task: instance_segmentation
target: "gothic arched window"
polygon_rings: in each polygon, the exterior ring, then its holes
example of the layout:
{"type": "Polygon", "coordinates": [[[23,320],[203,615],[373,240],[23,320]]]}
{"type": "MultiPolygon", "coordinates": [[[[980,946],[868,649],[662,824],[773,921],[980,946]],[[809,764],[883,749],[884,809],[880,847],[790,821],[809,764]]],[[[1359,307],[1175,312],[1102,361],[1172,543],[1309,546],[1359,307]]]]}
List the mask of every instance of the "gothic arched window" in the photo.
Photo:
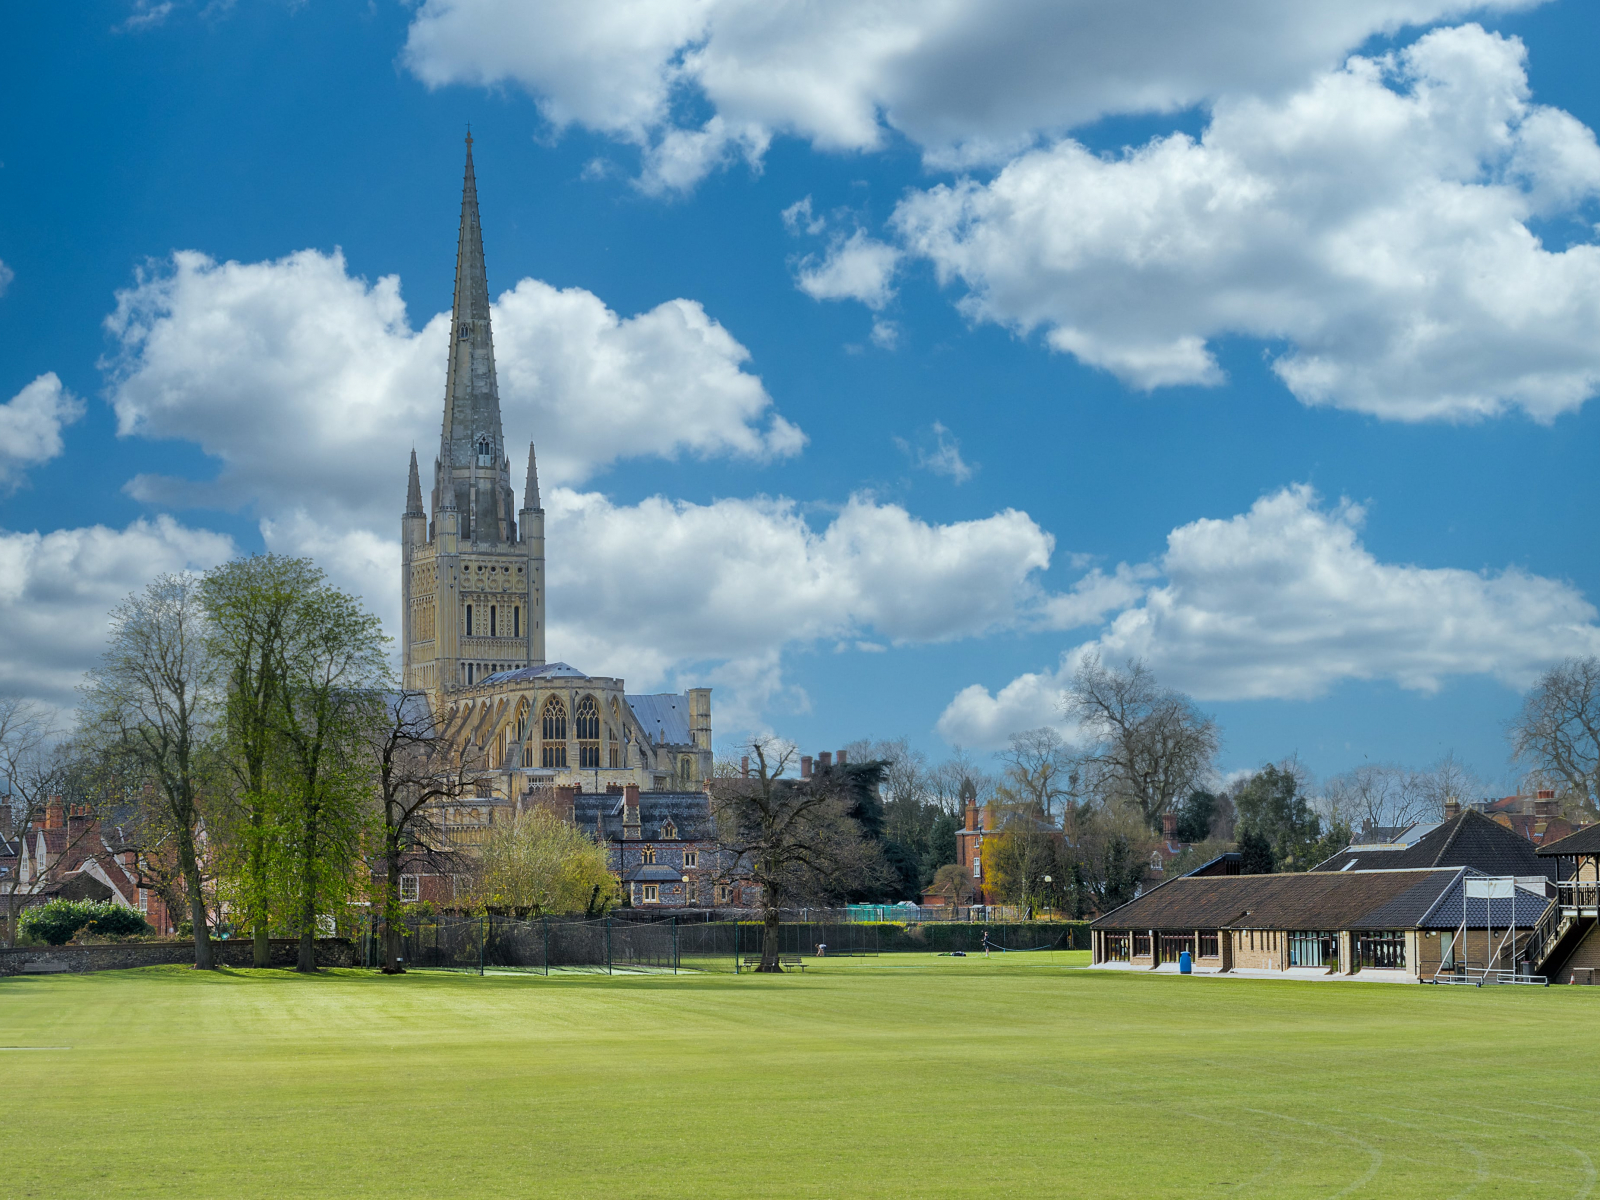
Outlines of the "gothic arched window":
{"type": "Polygon", "coordinates": [[[585,696],[578,704],[575,715],[575,731],[579,744],[579,769],[594,769],[600,767],[600,713],[598,705],[593,696],[585,696]]]}
{"type": "Polygon", "coordinates": [[[546,768],[567,768],[567,713],[564,705],[558,697],[551,696],[544,705],[542,716],[542,766],[546,768]]]}

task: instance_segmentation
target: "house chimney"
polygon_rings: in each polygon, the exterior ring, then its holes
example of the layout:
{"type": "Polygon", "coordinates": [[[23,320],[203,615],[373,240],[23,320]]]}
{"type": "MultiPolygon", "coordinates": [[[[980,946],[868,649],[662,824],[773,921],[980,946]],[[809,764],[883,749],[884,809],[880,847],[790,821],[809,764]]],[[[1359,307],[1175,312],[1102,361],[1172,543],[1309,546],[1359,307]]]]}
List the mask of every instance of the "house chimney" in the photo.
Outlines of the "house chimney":
{"type": "Polygon", "coordinates": [[[846,764],[847,758],[846,750],[841,749],[836,753],[835,760],[837,765],[842,766],[846,764]]]}
{"type": "Polygon", "coordinates": [[[65,827],[65,814],[61,796],[57,795],[49,798],[45,812],[45,820],[44,829],[49,830],[61,829],[65,827]]]}
{"type": "Polygon", "coordinates": [[[92,811],[88,805],[73,805],[68,816],[67,824],[69,841],[76,842],[89,834],[95,824],[95,820],[91,814],[92,811]]]}
{"type": "Polygon", "coordinates": [[[800,763],[800,773],[801,779],[810,779],[812,775],[812,760],[811,756],[801,756],[800,763]]]}
{"type": "Polygon", "coordinates": [[[1163,813],[1162,819],[1163,833],[1164,837],[1171,842],[1177,839],[1177,814],[1169,811],[1163,813]]]}
{"type": "Polygon", "coordinates": [[[624,790],[624,840],[640,840],[641,834],[639,799],[640,794],[638,785],[627,785],[624,790]]]}
{"type": "Polygon", "coordinates": [[[1462,810],[1460,802],[1454,799],[1448,799],[1444,805],[1444,814],[1446,821],[1460,816],[1462,810]]]}
{"type": "Polygon", "coordinates": [[[817,759],[819,768],[827,768],[832,766],[832,757],[831,752],[820,752],[817,759]]]}
{"type": "Polygon", "coordinates": [[[1544,793],[1540,793],[1540,797],[1534,801],[1533,807],[1534,815],[1546,819],[1555,817],[1559,815],[1559,802],[1552,798],[1548,799],[1544,797],[1544,793]]]}
{"type": "Polygon", "coordinates": [[[749,778],[749,760],[748,756],[742,756],[740,762],[741,778],[749,778]]]}
{"type": "Polygon", "coordinates": [[[560,785],[555,787],[555,806],[556,814],[562,819],[569,822],[575,821],[575,801],[578,790],[574,785],[560,785]]]}
{"type": "Polygon", "coordinates": [[[978,815],[976,801],[969,797],[966,802],[964,810],[964,829],[969,832],[976,832],[978,815]]]}

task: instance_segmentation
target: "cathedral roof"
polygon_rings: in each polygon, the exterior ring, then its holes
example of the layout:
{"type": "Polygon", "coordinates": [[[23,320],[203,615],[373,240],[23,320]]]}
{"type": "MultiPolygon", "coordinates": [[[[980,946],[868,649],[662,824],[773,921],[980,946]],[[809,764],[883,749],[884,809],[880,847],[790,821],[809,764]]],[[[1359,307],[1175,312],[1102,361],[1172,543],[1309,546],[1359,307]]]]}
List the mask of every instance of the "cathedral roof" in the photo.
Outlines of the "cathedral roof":
{"type": "Polygon", "coordinates": [[[483,682],[510,682],[525,681],[542,678],[574,678],[585,679],[590,678],[587,674],[563,662],[556,662],[495,673],[484,678],[483,682]]]}
{"type": "Polygon", "coordinates": [[[627,695],[626,700],[645,731],[657,744],[686,745],[691,743],[689,700],[686,695],[672,694],[654,694],[650,695],[627,695]]]}

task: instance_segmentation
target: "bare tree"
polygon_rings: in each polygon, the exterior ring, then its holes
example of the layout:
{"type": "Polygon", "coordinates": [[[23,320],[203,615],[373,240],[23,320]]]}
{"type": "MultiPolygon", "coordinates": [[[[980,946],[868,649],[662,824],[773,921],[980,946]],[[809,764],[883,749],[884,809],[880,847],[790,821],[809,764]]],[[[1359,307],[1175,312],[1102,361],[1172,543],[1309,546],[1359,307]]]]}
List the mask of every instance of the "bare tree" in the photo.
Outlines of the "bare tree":
{"type": "Polygon", "coordinates": [[[1064,715],[1075,722],[1093,739],[1093,746],[1078,757],[1077,793],[1135,809],[1151,830],[1159,830],[1162,816],[1176,800],[1212,776],[1221,738],[1214,722],[1199,711],[1189,697],[1159,685],[1143,662],[1131,661],[1122,669],[1108,669],[1092,654],[1079,665],[1063,705],[1064,715]]]}
{"type": "Polygon", "coordinates": [[[468,739],[449,736],[434,716],[422,692],[402,691],[390,694],[383,707],[381,723],[369,730],[369,747],[375,761],[381,807],[381,859],[384,879],[381,901],[385,932],[385,973],[402,973],[399,959],[404,915],[399,893],[400,876],[406,864],[426,864],[433,873],[449,873],[458,861],[434,819],[440,804],[464,795],[468,780],[468,739]]]}
{"type": "Polygon", "coordinates": [[[139,782],[151,784],[152,815],[169,835],[184,879],[194,936],[196,969],[214,967],[197,842],[202,823],[201,790],[220,707],[214,660],[208,655],[204,612],[199,601],[197,578],[183,574],[165,574],[112,610],[109,646],[83,686],[81,717],[88,735],[122,759],[139,782]]]}
{"type": "Polygon", "coordinates": [[[1071,802],[1073,790],[1071,780],[1072,759],[1066,744],[1056,729],[1046,726],[1010,735],[1007,749],[999,755],[1006,766],[998,789],[1002,802],[1030,809],[1032,815],[1048,822],[1055,821],[1055,807],[1058,801],[1071,802]]]}
{"type": "MultiPolygon", "coordinates": [[[[61,734],[53,711],[33,700],[13,696],[0,698],[0,774],[4,774],[9,791],[6,801],[20,850],[23,839],[42,821],[50,798],[62,790],[66,766],[60,746],[61,734]]],[[[6,901],[4,934],[7,945],[15,941],[15,923],[22,903],[20,872],[22,857],[20,853],[17,874],[0,879],[6,901]]],[[[41,880],[30,880],[30,886],[41,880]]]]}
{"type": "Polygon", "coordinates": [[[1409,780],[1410,788],[1420,806],[1420,814],[1416,819],[1443,819],[1447,803],[1467,804],[1484,793],[1485,785],[1481,778],[1458,759],[1452,750],[1423,772],[1412,773],[1409,780]]]}
{"type": "Polygon", "coordinates": [[[876,845],[868,842],[848,812],[848,800],[830,781],[831,772],[811,781],[782,779],[794,757],[794,746],[771,738],[754,738],[748,746],[755,771],[748,777],[712,780],[711,814],[716,840],[728,859],[722,878],[747,878],[760,888],[763,913],[763,947],[758,972],[779,972],[779,933],[782,908],[816,896],[846,891],[849,887],[888,875],[876,845]]]}
{"type": "Polygon", "coordinates": [[[1600,657],[1571,657],[1545,673],[1526,696],[1522,710],[1512,722],[1508,731],[1515,757],[1563,783],[1570,799],[1588,815],[1600,814],[1600,657]]]}

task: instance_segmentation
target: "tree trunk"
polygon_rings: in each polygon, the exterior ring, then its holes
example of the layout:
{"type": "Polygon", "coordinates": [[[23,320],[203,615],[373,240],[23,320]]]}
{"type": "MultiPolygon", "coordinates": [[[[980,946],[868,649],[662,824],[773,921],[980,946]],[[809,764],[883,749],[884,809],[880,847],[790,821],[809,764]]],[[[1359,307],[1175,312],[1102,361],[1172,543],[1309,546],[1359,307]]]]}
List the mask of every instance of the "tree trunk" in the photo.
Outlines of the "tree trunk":
{"type": "Polygon", "coordinates": [[[257,968],[268,968],[271,962],[269,921],[266,909],[264,883],[266,871],[262,807],[258,792],[252,803],[250,815],[252,841],[249,860],[250,920],[253,942],[253,965],[257,968]]]}
{"type": "Polygon", "coordinates": [[[192,835],[188,829],[180,827],[178,831],[180,864],[182,868],[188,893],[194,939],[196,969],[212,970],[215,966],[207,922],[199,868],[192,835]]]}
{"type": "Polygon", "coordinates": [[[391,915],[397,904],[400,869],[400,854],[397,836],[390,835],[386,848],[386,852],[385,959],[384,972],[391,974],[403,973],[404,969],[399,963],[399,954],[401,939],[400,931],[391,915]]]}
{"type": "Polygon", "coordinates": [[[296,971],[308,973],[315,971],[315,941],[317,933],[316,876],[317,821],[315,815],[308,815],[304,828],[304,843],[302,849],[302,880],[303,898],[299,951],[296,971]]]}
{"type": "Polygon", "coordinates": [[[769,907],[764,914],[762,954],[757,971],[767,973],[782,973],[782,968],[779,962],[779,938],[780,914],[778,909],[769,907]]]}

